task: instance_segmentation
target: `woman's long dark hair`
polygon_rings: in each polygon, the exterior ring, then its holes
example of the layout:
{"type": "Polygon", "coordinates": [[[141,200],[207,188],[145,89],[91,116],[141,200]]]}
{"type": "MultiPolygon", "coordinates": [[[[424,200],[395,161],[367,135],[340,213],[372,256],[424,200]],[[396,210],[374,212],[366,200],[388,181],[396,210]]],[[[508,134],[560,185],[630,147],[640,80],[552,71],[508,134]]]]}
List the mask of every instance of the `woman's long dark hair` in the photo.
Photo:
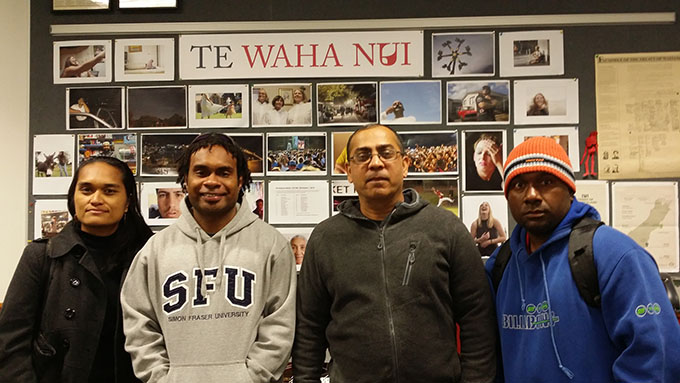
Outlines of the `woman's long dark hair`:
{"type": "Polygon", "coordinates": [[[127,164],[113,157],[99,156],[93,156],[81,164],[75,172],[68,191],[67,202],[68,209],[75,222],[78,222],[75,212],[75,208],[74,197],[81,169],[91,164],[98,162],[103,162],[117,169],[121,174],[126,193],[128,200],[128,208],[119,224],[118,233],[120,233],[121,244],[121,248],[125,250],[124,255],[131,258],[141,249],[153,233],[142,217],[140,210],[136,185],[134,176],[127,164]]]}

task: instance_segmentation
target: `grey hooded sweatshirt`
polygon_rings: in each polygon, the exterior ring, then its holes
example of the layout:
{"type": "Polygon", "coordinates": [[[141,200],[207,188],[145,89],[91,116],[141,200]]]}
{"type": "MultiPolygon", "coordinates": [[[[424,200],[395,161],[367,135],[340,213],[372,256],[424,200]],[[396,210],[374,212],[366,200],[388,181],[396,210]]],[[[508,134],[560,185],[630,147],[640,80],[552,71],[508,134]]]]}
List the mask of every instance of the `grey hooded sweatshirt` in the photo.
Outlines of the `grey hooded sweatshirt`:
{"type": "Polygon", "coordinates": [[[135,258],[124,283],[121,295],[126,341],[125,348],[131,354],[135,374],[145,382],[202,382],[274,382],[279,379],[289,359],[294,335],[296,274],[294,257],[286,239],[273,227],[260,220],[248,209],[240,208],[229,223],[211,237],[197,224],[184,200],[181,205],[182,214],[177,222],[153,236],[135,258]]]}

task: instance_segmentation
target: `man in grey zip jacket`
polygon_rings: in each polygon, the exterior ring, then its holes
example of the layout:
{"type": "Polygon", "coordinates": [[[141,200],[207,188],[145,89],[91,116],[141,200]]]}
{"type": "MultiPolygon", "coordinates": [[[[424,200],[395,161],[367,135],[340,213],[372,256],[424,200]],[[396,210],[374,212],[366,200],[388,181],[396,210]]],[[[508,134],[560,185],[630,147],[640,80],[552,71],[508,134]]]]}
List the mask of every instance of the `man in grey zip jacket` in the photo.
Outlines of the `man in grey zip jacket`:
{"type": "Polygon", "coordinates": [[[339,214],[319,224],[310,236],[298,283],[296,335],[293,350],[293,368],[296,382],[319,382],[327,347],[332,359],[329,369],[331,382],[492,382],[495,376],[496,361],[495,350],[496,334],[490,289],[485,277],[482,263],[467,229],[455,215],[427,203],[412,189],[403,190],[403,178],[407,175],[409,161],[399,137],[392,129],[381,125],[368,125],[355,131],[346,144],[349,157],[347,172],[349,181],[353,183],[360,199],[342,202],[339,214]],[[461,329],[461,354],[457,354],[456,325],[461,329]]]}

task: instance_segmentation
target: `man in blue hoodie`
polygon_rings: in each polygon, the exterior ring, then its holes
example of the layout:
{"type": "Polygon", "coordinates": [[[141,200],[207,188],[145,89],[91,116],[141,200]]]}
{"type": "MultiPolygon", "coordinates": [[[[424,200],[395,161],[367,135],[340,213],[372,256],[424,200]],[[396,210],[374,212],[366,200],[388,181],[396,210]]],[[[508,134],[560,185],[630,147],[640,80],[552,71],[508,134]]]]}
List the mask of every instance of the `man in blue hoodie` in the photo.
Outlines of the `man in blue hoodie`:
{"type": "MultiPolygon", "coordinates": [[[[519,144],[510,154],[504,168],[505,194],[511,212],[517,223],[510,239],[511,256],[495,293],[498,323],[500,334],[504,378],[508,382],[677,382],[680,376],[680,326],[675,317],[652,256],[627,236],[608,226],[600,226],[593,238],[593,251],[601,297],[601,308],[589,306],[580,295],[572,274],[568,257],[568,244],[573,225],[584,216],[599,220],[599,215],[593,207],[575,200],[574,174],[567,154],[553,139],[536,137],[519,144]]],[[[485,265],[490,276],[498,253],[498,249],[485,265]]]]}

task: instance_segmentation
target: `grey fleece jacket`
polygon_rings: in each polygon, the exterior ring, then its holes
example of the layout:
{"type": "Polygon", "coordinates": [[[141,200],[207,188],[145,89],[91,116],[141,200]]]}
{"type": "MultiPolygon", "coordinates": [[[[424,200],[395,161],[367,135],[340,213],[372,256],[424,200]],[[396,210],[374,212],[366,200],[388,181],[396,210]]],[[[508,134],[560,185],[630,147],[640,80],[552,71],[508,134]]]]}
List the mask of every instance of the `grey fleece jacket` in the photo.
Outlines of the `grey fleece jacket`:
{"type": "Polygon", "coordinates": [[[496,331],[490,290],[479,255],[469,232],[457,217],[420,199],[414,190],[408,189],[404,191],[405,202],[399,204],[381,224],[366,218],[360,211],[358,200],[344,201],[340,206],[341,213],[317,225],[309,239],[298,283],[297,329],[293,352],[293,368],[296,382],[318,382],[327,345],[332,359],[330,377],[332,382],[404,382],[493,382],[496,366],[495,351],[496,331]],[[457,355],[456,324],[461,326],[462,355],[457,355]]]}
{"type": "Polygon", "coordinates": [[[277,230],[259,219],[247,209],[239,208],[233,220],[211,237],[202,230],[183,201],[181,206],[182,214],[177,222],[153,236],[135,258],[123,286],[121,295],[127,351],[131,354],[135,374],[145,382],[202,382],[274,382],[279,379],[289,359],[294,334],[296,273],[294,258],[287,241],[277,230]]]}

